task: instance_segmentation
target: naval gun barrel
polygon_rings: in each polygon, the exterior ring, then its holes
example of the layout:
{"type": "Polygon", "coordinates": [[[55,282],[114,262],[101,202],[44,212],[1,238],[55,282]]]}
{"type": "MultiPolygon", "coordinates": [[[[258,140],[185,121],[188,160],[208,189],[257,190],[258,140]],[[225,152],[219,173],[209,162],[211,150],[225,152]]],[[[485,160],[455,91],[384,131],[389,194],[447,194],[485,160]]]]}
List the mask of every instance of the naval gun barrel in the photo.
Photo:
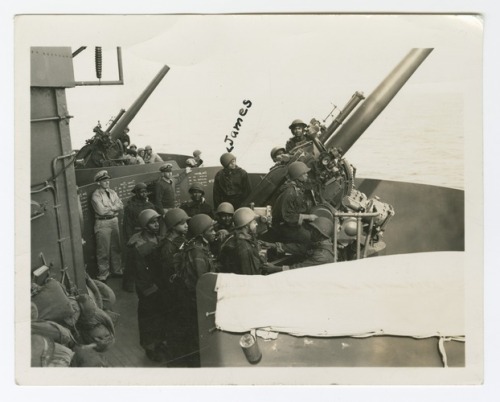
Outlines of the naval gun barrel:
{"type": "Polygon", "coordinates": [[[346,122],[333,137],[329,138],[325,144],[326,149],[336,147],[343,154],[345,154],[389,103],[426,58],[432,52],[433,48],[425,48],[421,49],[412,49],[408,54],[379,85],[346,122]]]}
{"type": "Polygon", "coordinates": [[[142,93],[130,107],[122,116],[110,131],[110,136],[113,141],[120,137],[125,129],[134,118],[149,97],[170,69],[167,65],[165,65],[146,88],[142,93]]]}
{"type": "Polygon", "coordinates": [[[125,109],[120,109],[120,110],[118,114],[112,121],[108,128],[106,129],[105,133],[109,133],[120,119],[123,115],[125,113],[125,109]]]}
{"type": "Polygon", "coordinates": [[[362,100],[365,99],[363,92],[356,91],[348,102],[333,121],[327,128],[325,131],[318,136],[319,141],[324,144],[331,136],[335,130],[339,127],[350,114],[362,100]]]}

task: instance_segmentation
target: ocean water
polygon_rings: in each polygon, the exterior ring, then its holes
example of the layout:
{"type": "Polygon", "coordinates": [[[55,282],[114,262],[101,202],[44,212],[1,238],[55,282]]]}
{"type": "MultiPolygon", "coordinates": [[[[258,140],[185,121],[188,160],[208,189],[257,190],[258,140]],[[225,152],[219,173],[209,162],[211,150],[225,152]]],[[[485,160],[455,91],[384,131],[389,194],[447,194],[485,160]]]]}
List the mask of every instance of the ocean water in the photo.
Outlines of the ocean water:
{"type": "MultiPolygon", "coordinates": [[[[397,101],[391,102],[346,154],[346,159],[357,168],[357,177],[402,181],[464,189],[464,153],[463,102],[460,96],[438,93],[429,98],[429,94],[413,94],[409,96],[398,96],[397,101]]],[[[233,152],[237,156],[239,165],[252,173],[266,173],[272,164],[269,153],[275,145],[284,144],[290,135],[288,128],[284,127],[280,130],[266,130],[264,135],[255,134],[255,140],[246,143],[240,142],[233,152]]],[[[224,151],[219,144],[215,146],[204,142],[201,137],[196,137],[192,140],[188,137],[180,137],[173,144],[171,139],[165,137],[163,141],[158,141],[157,148],[168,152],[173,149],[183,149],[186,154],[193,149],[201,147],[206,166],[219,166],[219,156],[224,151]]],[[[241,129],[241,136],[252,135],[245,130],[245,120],[241,129]]],[[[141,136],[136,141],[148,141],[147,136],[141,136]]],[[[312,116],[302,116],[303,121],[309,121],[312,116]]]]}
{"type": "Polygon", "coordinates": [[[346,158],[358,168],[358,176],[429,184],[460,189],[464,189],[464,153],[463,102],[461,97],[447,94],[436,94],[431,101],[428,96],[420,95],[398,100],[394,105],[390,104],[347,154],[346,158]]]}
{"type": "MultiPolygon", "coordinates": [[[[429,93],[426,87],[411,91],[401,91],[376,119],[346,154],[346,159],[357,168],[357,177],[401,181],[464,189],[464,103],[461,93],[439,92],[429,93]]],[[[165,110],[164,102],[150,101],[131,126],[131,141],[141,147],[150,144],[157,152],[189,154],[195,149],[200,149],[206,166],[219,166],[219,156],[226,151],[225,135],[230,133],[241,106],[240,101],[236,102],[234,112],[228,113],[225,107],[220,110],[215,106],[203,117],[197,117],[190,108],[178,106],[177,115],[165,110]],[[203,120],[200,126],[193,125],[193,120],[203,120]],[[148,117],[147,113],[155,117],[148,117]]],[[[270,150],[275,146],[284,145],[291,134],[287,125],[298,117],[307,122],[313,117],[321,119],[325,116],[307,114],[316,112],[321,106],[313,105],[306,111],[300,110],[287,113],[287,107],[272,106],[261,99],[253,99],[255,103],[244,118],[233,152],[237,157],[237,164],[252,173],[266,173],[272,165],[270,150]]],[[[72,128],[73,143],[78,147],[83,145],[86,138],[90,138],[88,127],[93,126],[86,120],[77,122],[81,126],[72,128]]],[[[80,116],[79,103],[74,102],[71,110],[76,116],[80,116]]],[[[293,100],[286,105],[294,105],[293,100]]]]}

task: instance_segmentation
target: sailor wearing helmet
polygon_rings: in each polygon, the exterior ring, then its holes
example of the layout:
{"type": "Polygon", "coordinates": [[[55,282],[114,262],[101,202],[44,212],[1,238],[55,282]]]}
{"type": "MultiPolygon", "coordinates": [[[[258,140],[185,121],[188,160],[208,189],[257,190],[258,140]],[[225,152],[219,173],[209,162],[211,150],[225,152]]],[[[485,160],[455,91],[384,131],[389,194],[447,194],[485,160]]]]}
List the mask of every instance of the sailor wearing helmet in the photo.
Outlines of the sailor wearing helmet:
{"type": "Polygon", "coordinates": [[[221,263],[221,272],[243,275],[260,275],[265,269],[266,261],[262,256],[260,246],[256,237],[258,225],[256,219],[259,217],[251,208],[243,207],[235,211],[233,220],[235,228],[233,234],[223,243],[220,253],[219,259],[221,263]]]}
{"type": "Polygon", "coordinates": [[[309,230],[302,224],[308,221],[314,221],[318,216],[309,213],[313,205],[313,201],[306,190],[306,186],[309,180],[308,173],[311,169],[303,162],[297,161],[291,163],[288,167],[288,180],[283,186],[274,206],[272,219],[273,227],[282,242],[287,242],[302,243],[309,244],[311,236],[309,230]]]}
{"type": "Polygon", "coordinates": [[[193,150],[193,158],[188,158],[186,161],[186,165],[193,168],[200,167],[204,166],[203,165],[203,161],[201,158],[201,153],[203,153],[199,150],[195,150],[194,152],[193,150]]]}
{"type": "Polygon", "coordinates": [[[163,160],[157,153],[153,152],[152,148],[149,144],[145,147],[145,151],[143,159],[146,164],[151,163],[163,162],[163,160]]]}
{"type": "MultiPolygon", "coordinates": [[[[132,190],[134,196],[130,198],[124,209],[123,224],[123,232],[126,244],[134,234],[141,231],[141,227],[138,220],[138,217],[141,212],[146,209],[155,209],[153,203],[148,200],[148,196],[149,192],[145,183],[137,183],[132,190]]],[[[122,289],[133,293],[134,287],[133,270],[132,266],[133,262],[128,248],[127,247],[122,289]]],[[[156,212],[164,212],[162,210],[156,212]]]]}
{"type": "Polygon", "coordinates": [[[123,208],[123,204],[115,191],[110,188],[110,176],[106,170],[101,170],[95,175],[94,180],[99,187],[92,194],[91,201],[95,214],[95,222],[94,229],[96,240],[96,253],[98,269],[97,279],[105,282],[111,272],[115,275],[122,276],[120,234],[118,220],[118,214],[123,208]]]}
{"type": "Polygon", "coordinates": [[[286,165],[290,160],[290,155],[286,154],[286,152],[285,148],[280,146],[275,146],[271,151],[270,155],[272,159],[275,164],[269,170],[273,170],[278,167],[286,165]]]}
{"type": "Polygon", "coordinates": [[[139,341],[149,359],[155,361],[163,361],[167,359],[165,332],[166,327],[165,306],[165,300],[162,290],[161,261],[160,247],[161,241],[159,234],[159,221],[161,217],[154,209],[144,209],[137,218],[142,230],[131,237],[126,246],[131,248],[135,265],[136,290],[138,298],[138,313],[139,341]]]}
{"type": "Polygon", "coordinates": [[[292,265],[284,265],[280,267],[268,264],[266,268],[268,273],[283,271],[291,269],[320,265],[335,262],[335,255],[333,247],[332,239],[334,231],[334,225],[332,221],[325,217],[318,217],[315,221],[310,223],[311,231],[311,245],[309,246],[303,243],[272,243],[260,242],[265,246],[271,248],[276,249],[279,254],[283,254],[287,253],[301,258],[301,261],[292,265]]]}
{"type": "Polygon", "coordinates": [[[207,203],[204,197],[205,193],[203,187],[199,184],[193,183],[189,189],[189,192],[191,196],[191,200],[182,203],[180,207],[182,209],[191,217],[201,213],[206,214],[213,218],[214,218],[214,214],[211,205],[207,203]]]}
{"type": "Polygon", "coordinates": [[[243,169],[237,166],[236,161],[236,157],[230,153],[225,153],[221,156],[220,161],[223,169],[217,172],[214,179],[213,196],[214,208],[218,207],[220,203],[225,202],[231,203],[235,209],[239,208],[250,193],[251,190],[247,172],[243,169]]]}
{"type": "Polygon", "coordinates": [[[294,148],[307,142],[305,135],[307,126],[308,125],[298,118],[290,124],[289,128],[294,136],[288,140],[285,147],[286,152],[288,153],[294,148]]]}

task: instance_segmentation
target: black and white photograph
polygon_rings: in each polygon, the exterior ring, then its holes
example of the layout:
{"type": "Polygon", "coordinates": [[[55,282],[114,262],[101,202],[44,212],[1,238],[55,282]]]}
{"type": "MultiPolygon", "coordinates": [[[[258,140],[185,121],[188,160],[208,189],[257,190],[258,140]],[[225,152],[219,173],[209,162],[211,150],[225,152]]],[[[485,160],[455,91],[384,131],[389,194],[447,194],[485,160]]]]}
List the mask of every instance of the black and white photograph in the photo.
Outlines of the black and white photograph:
{"type": "Polygon", "coordinates": [[[283,13],[244,14],[80,15],[17,15],[15,20],[16,148],[16,332],[16,382],[21,385],[476,385],[484,382],[483,313],[483,139],[482,124],[483,18],[479,14],[283,13]]]}

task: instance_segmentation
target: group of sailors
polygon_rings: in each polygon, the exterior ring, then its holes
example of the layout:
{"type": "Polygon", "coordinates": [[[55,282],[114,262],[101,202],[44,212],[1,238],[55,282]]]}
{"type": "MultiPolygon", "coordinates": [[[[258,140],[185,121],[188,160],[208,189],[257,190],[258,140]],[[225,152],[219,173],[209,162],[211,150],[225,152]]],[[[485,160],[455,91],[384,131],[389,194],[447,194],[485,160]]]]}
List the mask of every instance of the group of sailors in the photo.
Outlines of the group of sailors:
{"type": "MultiPolygon", "coordinates": [[[[226,152],[219,158],[223,168],[215,175],[213,190],[213,207],[206,201],[204,188],[195,182],[189,189],[191,199],[176,207],[175,190],[176,180],[181,181],[190,171],[189,166],[178,178],[173,177],[171,164],[167,163],[160,167],[160,176],[155,185],[154,199],[150,201],[146,183],[137,183],[132,191],[134,195],[124,207],[116,193],[109,188],[109,174],[103,169],[94,177],[98,187],[91,198],[96,215],[95,228],[97,245],[98,279],[105,281],[110,274],[123,275],[123,288],[128,291],[136,291],[138,298],[138,319],[141,345],[150,360],[165,362],[168,366],[187,367],[199,367],[198,332],[196,301],[196,284],[204,273],[215,272],[249,275],[264,275],[296,268],[335,262],[332,239],[334,227],[331,220],[311,213],[314,200],[309,177],[310,167],[301,161],[293,161],[287,165],[287,180],[280,190],[272,211],[272,230],[277,241],[271,242],[259,240],[258,228],[262,218],[245,204],[251,190],[247,172],[237,165],[235,155],[226,152]],[[121,266],[118,214],[124,208],[123,226],[126,248],[125,271],[119,271],[121,266]],[[294,256],[292,265],[276,265],[268,261],[268,254],[278,256],[287,253],[294,256]]],[[[294,135],[287,145],[271,155],[277,164],[288,163],[287,153],[301,143],[306,124],[296,119],[290,127],[294,135]]]]}
{"type": "MultiPolygon", "coordinates": [[[[136,144],[130,143],[129,128],[127,127],[119,138],[123,148],[123,155],[122,160],[125,165],[145,164],[163,162],[163,159],[156,152],[155,153],[150,145],[147,145],[143,148],[137,148],[136,144]]],[[[193,167],[203,167],[203,161],[201,158],[202,151],[196,149],[193,153],[193,157],[188,158],[186,161],[186,166],[193,167]]]]}

